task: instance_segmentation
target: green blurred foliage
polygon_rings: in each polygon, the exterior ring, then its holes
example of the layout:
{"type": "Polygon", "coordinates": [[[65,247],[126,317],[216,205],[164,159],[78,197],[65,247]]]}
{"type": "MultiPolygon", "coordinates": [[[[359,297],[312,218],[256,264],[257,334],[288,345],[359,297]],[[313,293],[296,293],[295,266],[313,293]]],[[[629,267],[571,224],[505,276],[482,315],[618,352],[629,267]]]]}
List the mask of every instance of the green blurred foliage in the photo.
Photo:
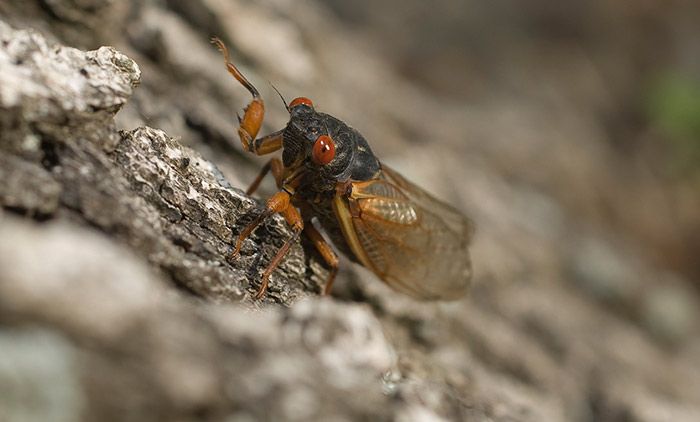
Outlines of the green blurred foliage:
{"type": "Polygon", "coordinates": [[[671,144],[673,158],[672,167],[676,170],[683,172],[690,171],[695,172],[700,171],[700,79],[685,76],[675,73],[667,73],[659,78],[651,87],[647,101],[648,116],[653,126],[662,130],[671,144]]]}

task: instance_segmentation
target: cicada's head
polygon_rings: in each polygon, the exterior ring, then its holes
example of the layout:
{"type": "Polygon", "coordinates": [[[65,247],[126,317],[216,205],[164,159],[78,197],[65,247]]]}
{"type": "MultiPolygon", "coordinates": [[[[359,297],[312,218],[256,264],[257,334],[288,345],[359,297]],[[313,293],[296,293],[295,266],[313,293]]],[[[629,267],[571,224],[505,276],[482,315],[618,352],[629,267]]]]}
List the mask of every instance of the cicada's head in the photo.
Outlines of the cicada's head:
{"type": "Polygon", "coordinates": [[[333,116],[315,111],[312,101],[304,97],[300,97],[293,100],[289,105],[290,120],[285,129],[283,139],[283,162],[286,168],[305,168],[304,184],[308,185],[317,193],[333,191],[337,184],[350,180],[369,180],[381,169],[379,163],[361,134],[333,116]]]}

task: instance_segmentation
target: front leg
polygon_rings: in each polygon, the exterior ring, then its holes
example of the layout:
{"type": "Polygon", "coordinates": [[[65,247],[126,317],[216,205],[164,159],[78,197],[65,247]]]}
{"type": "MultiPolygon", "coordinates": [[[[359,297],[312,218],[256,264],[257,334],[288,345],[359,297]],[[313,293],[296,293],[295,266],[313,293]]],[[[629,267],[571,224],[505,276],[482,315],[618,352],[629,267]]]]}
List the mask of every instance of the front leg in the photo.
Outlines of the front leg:
{"type": "Polygon", "coordinates": [[[272,215],[276,213],[281,213],[285,219],[292,227],[293,234],[280,249],[265,270],[263,274],[260,287],[254,298],[259,299],[265,294],[269,280],[270,275],[279,264],[286,254],[303,229],[304,225],[298,210],[292,205],[290,194],[284,190],[278,192],[268,199],[265,210],[239,234],[232,256],[236,257],[240,251],[244,240],[263,222],[272,215]]]}
{"type": "Polygon", "coordinates": [[[270,153],[280,149],[282,145],[282,130],[259,139],[255,139],[263,123],[265,111],[264,107],[264,103],[257,89],[253,86],[230,60],[230,55],[228,50],[224,43],[219,38],[215,37],[210,41],[216,45],[223,55],[226,67],[229,73],[250,92],[253,98],[249,104],[245,107],[243,117],[238,116],[239,124],[238,134],[244,149],[257,155],[262,155],[270,153]]]}
{"type": "Polygon", "coordinates": [[[284,213],[288,208],[292,208],[290,194],[283,190],[275,194],[267,200],[265,210],[259,215],[249,224],[242,231],[238,236],[232,257],[236,257],[239,253],[244,240],[264,221],[275,213],[284,213]]]}
{"type": "Polygon", "coordinates": [[[293,205],[289,204],[282,214],[287,222],[292,228],[293,234],[278,251],[265,270],[262,276],[261,285],[255,296],[255,299],[261,299],[267,290],[270,275],[278,267],[282,260],[289,250],[292,245],[298,238],[304,227],[304,223],[298,210],[293,205]]]}

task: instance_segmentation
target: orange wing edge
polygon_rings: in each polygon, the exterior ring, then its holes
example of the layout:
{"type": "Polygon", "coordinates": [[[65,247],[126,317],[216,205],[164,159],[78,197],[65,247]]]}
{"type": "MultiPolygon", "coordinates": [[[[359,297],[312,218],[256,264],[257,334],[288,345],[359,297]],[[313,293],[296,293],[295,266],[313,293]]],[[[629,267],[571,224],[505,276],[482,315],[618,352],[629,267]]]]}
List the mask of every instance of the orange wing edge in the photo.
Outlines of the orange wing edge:
{"type": "Polygon", "coordinates": [[[333,209],[340,223],[341,230],[344,236],[346,241],[350,248],[362,265],[371,270],[376,274],[377,270],[367,255],[363,248],[355,230],[352,220],[352,215],[347,204],[341,196],[336,196],[333,200],[333,209]]]}

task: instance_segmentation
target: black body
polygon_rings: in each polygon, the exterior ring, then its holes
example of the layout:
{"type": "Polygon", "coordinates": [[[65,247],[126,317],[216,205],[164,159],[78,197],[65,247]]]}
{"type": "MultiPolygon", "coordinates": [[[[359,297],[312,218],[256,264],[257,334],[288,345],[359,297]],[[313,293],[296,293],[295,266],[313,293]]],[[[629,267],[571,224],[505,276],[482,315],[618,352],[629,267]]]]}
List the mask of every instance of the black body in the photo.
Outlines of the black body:
{"type": "Polygon", "coordinates": [[[283,163],[286,168],[295,168],[303,165],[304,171],[301,182],[295,192],[294,201],[301,211],[305,224],[311,224],[311,218],[316,217],[323,228],[337,248],[353,261],[359,262],[347,243],[333,209],[332,203],[339,183],[350,181],[365,181],[377,178],[381,172],[381,164],[374,155],[364,137],[356,130],[350,127],[340,120],[328,114],[317,112],[311,107],[304,105],[297,105],[290,110],[290,119],[283,133],[283,163]],[[325,134],[332,138],[335,145],[335,158],[327,165],[317,165],[311,160],[313,146],[318,137],[325,134]]]}
{"type": "Polygon", "coordinates": [[[338,119],[327,114],[317,112],[311,107],[304,105],[300,105],[290,109],[290,119],[283,133],[283,163],[286,168],[298,167],[300,165],[304,167],[304,175],[297,192],[304,200],[319,195],[332,197],[335,193],[337,184],[350,180],[355,181],[363,181],[375,178],[380,171],[381,167],[379,162],[372,152],[367,142],[361,134],[338,119]],[[331,162],[322,166],[315,164],[311,159],[312,146],[320,135],[329,135],[335,143],[335,156],[331,162]]]}

